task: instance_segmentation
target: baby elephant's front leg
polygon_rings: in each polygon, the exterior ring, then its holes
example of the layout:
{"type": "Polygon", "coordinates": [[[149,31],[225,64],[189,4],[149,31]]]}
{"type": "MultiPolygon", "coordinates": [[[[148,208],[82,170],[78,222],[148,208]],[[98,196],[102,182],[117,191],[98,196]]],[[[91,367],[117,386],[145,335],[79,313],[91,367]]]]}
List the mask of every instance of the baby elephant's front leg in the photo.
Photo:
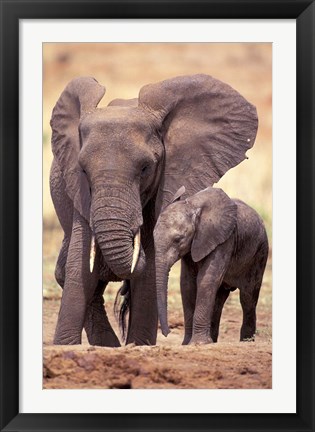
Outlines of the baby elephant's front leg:
{"type": "Polygon", "coordinates": [[[217,292],[220,287],[232,253],[232,245],[229,241],[219,246],[208,256],[204,260],[204,262],[200,262],[200,268],[197,279],[197,292],[196,305],[193,320],[193,332],[190,344],[204,344],[213,343],[210,331],[214,310],[217,292]]]}
{"type": "Polygon", "coordinates": [[[198,291],[195,311],[193,319],[193,328],[192,337],[189,344],[206,344],[215,342],[211,339],[210,329],[211,317],[214,307],[218,283],[216,282],[214,283],[206,278],[198,285],[198,291]]]}

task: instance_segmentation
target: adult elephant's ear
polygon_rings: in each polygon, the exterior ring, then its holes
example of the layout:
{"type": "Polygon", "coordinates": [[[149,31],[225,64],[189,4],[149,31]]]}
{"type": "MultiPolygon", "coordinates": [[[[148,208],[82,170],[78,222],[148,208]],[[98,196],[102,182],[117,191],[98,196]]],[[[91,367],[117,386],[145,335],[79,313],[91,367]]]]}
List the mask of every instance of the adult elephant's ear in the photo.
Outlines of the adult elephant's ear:
{"type": "Polygon", "coordinates": [[[236,91],[226,84],[210,76],[204,75],[192,75],[179,77],[146,86],[141,89],[139,96],[139,105],[152,115],[152,120],[156,128],[160,130],[165,146],[165,176],[159,189],[156,210],[158,214],[171,200],[173,195],[180,186],[184,185],[186,189],[186,197],[217,182],[228,170],[244,160],[246,151],[253,146],[257,131],[258,122],[256,108],[247,101],[236,91]]]}
{"type": "Polygon", "coordinates": [[[79,130],[79,126],[80,118],[94,110],[105,93],[105,88],[99,84],[93,77],[80,77],[74,79],[68,84],[54,107],[50,124],[52,129],[52,150],[64,178],[66,186],[66,191],[69,197],[73,200],[75,208],[89,221],[90,201],[90,192],[88,182],[86,176],[82,171],[78,163],[78,157],[81,146],[79,130]]]}

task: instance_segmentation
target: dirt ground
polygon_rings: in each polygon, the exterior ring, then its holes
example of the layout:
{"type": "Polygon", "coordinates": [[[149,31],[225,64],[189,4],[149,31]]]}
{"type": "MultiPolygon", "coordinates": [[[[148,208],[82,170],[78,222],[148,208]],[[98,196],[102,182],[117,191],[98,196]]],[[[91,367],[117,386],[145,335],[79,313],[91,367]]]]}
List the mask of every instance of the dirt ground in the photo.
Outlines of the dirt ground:
{"type": "MultiPolygon", "coordinates": [[[[181,346],[184,333],[180,291],[178,280],[180,269],[180,263],[175,264],[171,271],[169,282],[169,321],[171,332],[166,339],[159,330],[157,345],[150,347],[138,347],[131,345],[114,348],[93,347],[89,345],[84,332],[81,346],[54,346],[52,342],[59,310],[61,289],[57,288],[52,276],[44,291],[43,310],[43,338],[44,342],[43,355],[44,375],[43,384],[44,388],[113,388],[134,389],[175,388],[179,389],[192,388],[223,388],[227,389],[256,388],[272,388],[272,341],[271,290],[271,259],[269,259],[266,270],[257,309],[257,333],[255,342],[239,342],[239,334],[242,318],[242,313],[239,300],[238,290],[231,293],[225,305],[222,316],[218,343],[205,346],[181,346]]],[[[119,330],[113,311],[114,300],[120,283],[110,283],[105,292],[105,302],[107,314],[117,335],[119,335],[119,330]]],[[[61,239],[61,231],[52,229],[46,236],[51,236],[55,241],[46,242],[46,256],[50,259],[49,249],[54,250],[53,244],[61,239]]]]}
{"type": "MultiPolygon", "coordinates": [[[[181,346],[183,335],[183,320],[181,311],[171,308],[169,316],[171,332],[166,339],[159,333],[157,346],[148,347],[124,346],[116,348],[90,347],[84,334],[83,346],[69,347],[56,347],[52,345],[52,340],[59,308],[59,300],[44,300],[44,326],[45,330],[44,351],[44,388],[113,388],[132,389],[155,388],[231,388],[272,388],[271,371],[272,366],[271,321],[271,314],[262,304],[258,309],[258,332],[255,342],[238,342],[241,317],[241,312],[237,306],[235,298],[229,301],[224,310],[218,343],[206,346],[181,346]]],[[[108,311],[112,311],[113,302],[108,301],[106,307],[108,311]]],[[[112,313],[108,313],[114,325],[115,323],[112,313]]]]}
{"type": "MultiPolygon", "coordinates": [[[[255,342],[240,343],[239,338],[242,316],[238,291],[231,293],[223,310],[218,343],[206,346],[181,346],[183,335],[183,317],[179,287],[179,263],[172,268],[169,284],[169,319],[171,332],[166,339],[159,330],[157,345],[150,347],[123,346],[115,349],[89,346],[84,334],[82,346],[56,347],[52,343],[59,308],[61,292],[54,278],[54,269],[62,238],[60,229],[49,194],[49,171],[52,159],[50,144],[51,131],[49,124],[52,109],[64,87],[74,77],[80,75],[93,76],[108,89],[101,106],[118,97],[127,98],[136,97],[142,85],[179,75],[205,73],[229,83],[257,107],[259,119],[259,128],[254,148],[248,152],[249,159],[227,173],[219,184],[231,197],[241,198],[258,211],[265,221],[270,244],[272,245],[272,89],[272,44],[56,44],[50,43],[43,46],[44,101],[43,110],[43,213],[44,219],[43,236],[43,388],[119,388],[124,389],[175,388],[179,389],[198,388],[249,388],[260,389],[272,387],[272,285],[271,252],[264,278],[257,310],[257,333],[255,342]]],[[[105,291],[106,312],[118,336],[119,332],[113,313],[113,304],[119,285],[111,283],[105,291]]]]}

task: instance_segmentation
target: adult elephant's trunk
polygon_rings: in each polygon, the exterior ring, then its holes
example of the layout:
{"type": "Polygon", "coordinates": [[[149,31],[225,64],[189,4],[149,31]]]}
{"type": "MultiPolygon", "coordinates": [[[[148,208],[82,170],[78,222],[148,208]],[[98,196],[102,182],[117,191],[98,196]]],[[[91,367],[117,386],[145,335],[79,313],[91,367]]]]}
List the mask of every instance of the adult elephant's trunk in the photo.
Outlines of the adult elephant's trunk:
{"type": "Polygon", "coordinates": [[[141,247],[140,232],[140,227],[142,224],[141,206],[136,206],[134,202],[128,201],[128,195],[123,200],[121,196],[105,196],[101,192],[94,197],[92,205],[92,223],[97,242],[101,250],[106,263],[116,275],[123,279],[130,279],[143,270],[145,263],[144,253],[141,247]]]}
{"type": "Polygon", "coordinates": [[[170,333],[167,316],[167,302],[168,282],[170,269],[169,265],[164,263],[163,260],[165,261],[165,257],[157,256],[156,259],[156,282],[157,296],[158,314],[163,335],[166,336],[170,333]]]}

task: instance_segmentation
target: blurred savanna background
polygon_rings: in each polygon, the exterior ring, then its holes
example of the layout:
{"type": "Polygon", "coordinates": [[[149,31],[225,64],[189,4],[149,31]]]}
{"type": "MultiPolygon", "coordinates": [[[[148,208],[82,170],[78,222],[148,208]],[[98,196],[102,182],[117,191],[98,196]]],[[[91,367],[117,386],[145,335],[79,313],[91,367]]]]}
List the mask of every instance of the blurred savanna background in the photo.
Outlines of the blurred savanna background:
{"type": "MultiPolygon", "coordinates": [[[[272,252],[272,45],[264,43],[45,43],[43,47],[43,240],[43,302],[44,388],[271,388],[272,286],[271,258],[272,252]],[[116,349],[88,347],[85,336],[81,347],[54,347],[52,343],[59,307],[61,291],[54,278],[54,269],[62,239],[62,232],[54,210],[49,191],[49,171],[52,160],[50,119],[52,110],[62,91],[70,80],[78,76],[92,76],[106,87],[106,93],[99,106],[105,106],[114,98],[136,98],[142,86],[180,75],[199,74],[209,74],[229,84],[257,107],[259,122],[258,134],[253,149],[247,152],[248,159],[227,173],[217,185],[232,197],[240,198],[256,209],[265,221],[270,245],[270,252],[257,309],[257,334],[255,343],[238,343],[242,317],[238,290],[230,294],[223,311],[218,343],[207,347],[182,347],[183,327],[183,317],[179,285],[180,263],[176,263],[171,272],[169,286],[169,318],[171,333],[166,339],[159,333],[157,347],[137,347],[129,346],[116,349]]],[[[120,334],[113,314],[113,303],[120,283],[110,283],[105,292],[105,301],[107,313],[114,328],[120,334]]]]}

